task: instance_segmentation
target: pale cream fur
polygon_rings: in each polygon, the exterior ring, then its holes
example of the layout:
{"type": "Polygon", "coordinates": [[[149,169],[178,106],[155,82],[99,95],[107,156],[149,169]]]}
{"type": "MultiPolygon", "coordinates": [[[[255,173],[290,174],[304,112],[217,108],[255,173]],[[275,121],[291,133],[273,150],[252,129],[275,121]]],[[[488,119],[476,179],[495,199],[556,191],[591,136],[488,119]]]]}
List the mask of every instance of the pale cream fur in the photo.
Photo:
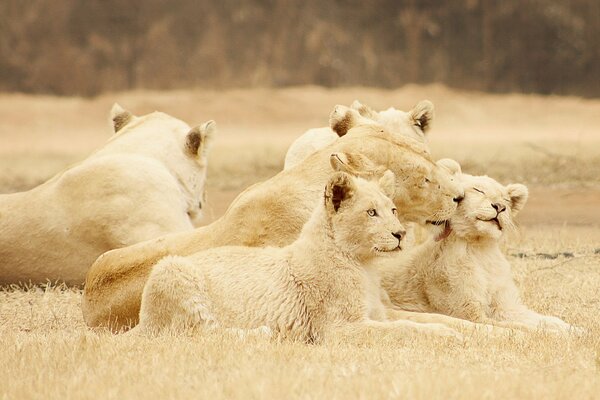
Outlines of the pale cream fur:
{"type": "MultiPolygon", "coordinates": [[[[577,329],[556,317],[542,315],[526,307],[522,301],[517,287],[512,277],[511,266],[499,247],[499,240],[505,232],[514,229],[513,217],[524,207],[529,193],[525,185],[513,184],[505,186],[486,176],[472,176],[456,171],[465,187],[465,197],[459,205],[455,214],[450,220],[450,230],[444,226],[436,233],[437,237],[388,263],[383,266],[381,283],[394,307],[401,310],[423,313],[437,313],[465,320],[509,328],[536,329],[564,332],[577,329]]],[[[458,322],[428,314],[417,314],[405,313],[405,317],[412,316],[413,320],[443,322],[454,326],[458,322]]]]}
{"type": "MultiPolygon", "coordinates": [[[[361,117],[381,125],[391,132],[407,136],[422,142],[427,143],[426,135],[430,127],[433,117],[433,104],[427,100],[420,101],[414,108],[407,112],[391,107],[378,113],[357,100],[352,103],[351,107],[359,113],[361,117]]],[[[327,146],[346,133],[347,129],[338,129],[334,127],[311,128],[293,142],[286,153],[284,165],[284,170],[290,169],[298,164],[311,154],[327,146]]]]}
{"type": "Polygon", "coordinates": [[[0,197],[0,283],[63,281],[69,284],[78,285],[83,283],[88,269],[98,256],[109,250],[126,246],[173,232],[191,231],[201,216],[201,203],[204,197],[208,145],[216,125],[211,121],[194,128],[177,119],[162,113],[153,113],[137,118],[116,104],[110,113],[115,133],[104,146],[84,160],[60,173],[45,183],[27,192],[4,195],[0,197]]]}
{"type": "Polygon", "coordinates": [[[361,121],[360,125],[349,125],[348,133],[335,142],[310,156],[295,168],[280,173],[267,181],[251,186],[237,197],[223,216],[211,224],[189,233],[171,235],[106,253],[97,260],[88,273],[82,305],[85,321],[91,326],[108,326],[118,329],[137,323],[141,293],[151,268],[159,260],[168,255],[186,256],[210,248],[231,245],[258,247],[270,246],[286,246],[296,239],[322,195],[323,189],[331,172],[331,158],[338,169],[363,177],[379,176],[388,168],[397,175],[395,201],[402,221],[424,223],[428,220],[445,220],[451,216],[463,191],[446,168],[436,165],[424,145],[413,139],[389,132],[379,125],[361,120],[357,111],[343,106],[337,106],[331,116],[332,127],[341,121],[361,121]]]}
{"type": "Polygon", "coordinates": [[[166,329],[171,331],[200,324],[215,327],[241,329],[253,332],[262,328],[278,337],[309,342],[316,342],[341,329],[349,328],[355,333],[362,328],[379,329],[410,329],[442,335],[459,335],[451,329],[439,324],[418,324],[408,321],[387,321],[380,298],[380,287],[373,284],[368,265],[374,259],[399,251],[404,229],[398,220],[395,204],[385,195],[393,193],[395,184],[393,173],[387,171],[377,184],[339,172],[331,176],[320,200],[297,240],[282,248],[269,247],[263,248],[228,246],[208,250],[186,257],[166,257],[153,268],[142,295],[140,322],[134,331],[138,333],[154,334],[166,329]]]}

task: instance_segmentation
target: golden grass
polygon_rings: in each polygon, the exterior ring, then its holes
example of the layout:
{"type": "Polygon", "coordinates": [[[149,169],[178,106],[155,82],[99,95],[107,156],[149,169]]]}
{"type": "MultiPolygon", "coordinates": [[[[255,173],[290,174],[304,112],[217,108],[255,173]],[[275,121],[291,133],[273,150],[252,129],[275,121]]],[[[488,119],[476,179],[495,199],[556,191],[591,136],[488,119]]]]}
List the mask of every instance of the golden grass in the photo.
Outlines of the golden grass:
{"type": "Polygon", "coordinates": [[[438,111],[430,142],[436,156],[457,158],[468,173],[486,173],[505,182],[525,182],[533,188],[530,203],[521,216],[525,224],[521,232],[504,245],[526,303],[536,310],[562,318],[587,330],[583,337],[565,338],[538,333],[500,338],[468,333],[464,343],[446,339],[412,336],[402,332],[333,338],[324,344],[278,343],[262,338],[242,339],[213,330],[151,339],[90,331],[84,325],[80,309],[81,291],[62,287],[0,289],[0,399],[48,398],[75,399],[170,398],[394,398],[579,399],[600,397],[600,240],[598,198],[600,101],[569,98],[516,95],[501,96],[455,91],[434,85],[421,87],[411,86],[393,91],[363,88],[328,90],[315,87],[283,89],[115,93],[89,100],[0,94],[0,194],[32,187],[101,145],[109,135],[105,116],[114,100],[138,113],[161,109],[194,124],[214,117],[220,126],[219,138],[210,159],[209,184],[209,220],[219,216],[235,194],[250,184],[275,174],[281,167],[286,146],[306,128],[325,125],[334,103],[349,104],[355,97],[379,109],[392,105],[405,109],[423,97],[433,99],[438,111]]]}
{"type": "Polygon", "coordinates": [[[525,258],[511,257],[515,274],[521,284],[526,302],[536,310],[560,317],[587,330],[587,334],[579,339],[536,334],[491,338],[482,333],[469,333],[464,343],[432,337],[416,337],[400,332],[382,335],[372,332],[359,337],[334,338],[323,344],[279,343],[262,338],[241,339],[218,331],[199,331],[182,336],[167,335],[152,339],[90,331],[84,325],[79,307],[81,291],[59,287],[0,290],[0,334],[3,350],[0,354],[0,397],[9,398],[163,398],[340,398],[486,398],[490,399],[539,398],[594,398],[600,393],[600,329],[598,291],[600,280],[598,247],[600,232],[589,228],[527,229],[506,248],[510,254],[517,248],[527,254],[525,258]],[[574,252],[574,258],[545,259],[533,256],[531,249],[551,254],[566,251],[574,252]]]}

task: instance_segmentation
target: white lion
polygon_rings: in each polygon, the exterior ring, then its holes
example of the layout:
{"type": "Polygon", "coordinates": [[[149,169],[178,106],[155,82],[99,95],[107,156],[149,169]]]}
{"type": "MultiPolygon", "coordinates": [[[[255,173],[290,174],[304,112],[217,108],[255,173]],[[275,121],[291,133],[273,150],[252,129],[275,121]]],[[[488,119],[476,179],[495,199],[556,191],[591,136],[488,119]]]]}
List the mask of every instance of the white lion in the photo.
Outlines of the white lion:
{"type": "Polygon", "coordinates": [[[404,230],[397,218],[395,205],[386,194],[391,196],[394,191],[395,179],[392,171],[387,171],[377,184],[339,172],[334,173],[328,181],[320,201],[304,226],[298,239],[283,248],[268,247],[260,248],[229,246],[210,249],[187,257],[168,256],[154,266],[143,291],[139,325],[132,331],[150,334],[199,324],[252,331],[263,329],[279,337],[310,342],[318,341],[336,329],[350,328],[355,333],[363,328],[378,329],[395,329],[406,328],[443,335],[458,335],[452,329],[438,324],[418,324],[411,321],[386,321],[380,297],[380,287],[374,284],[367,263],[383,255],[398,252],[404,230]]]}
{"type": "MultiPolygon", "coordinates": [[[[557,317],[545,316],[527,308],[522,301],[512,277],[510,264],[499,248],[499,240],[506,231],[514,229],[513,219],[526,203],[528,195],[528,189],[522,184],[502,185],[487,176],[472,176],[455,171],[464,184],[465,196],[450,221],[440,227],[436,237],[405,255],[382,267],[382,285],[394,306],[400,310],[429,313],[438,313],[474,322],[511,328],[540,329],[564,332],[577,329],[557,317]]],[[[450,319],[438,317],[412,314],[413,320],[452,323],[450,319]]]]}
{"type": "Polygon", "coordinates": [[[231,204],[225,214],[211,224],[189,232],[168,235],[104,253],[88,271],[82,303],[83,316],[89,326],[103,326],[118,330],[137,323],[142,292],[152,266],[167,255],[187,256],[210,248],[234,245],[257,247],[290,245],[298,236],[301,229],[322,197],[322,192],[331,172],[332,155],[340,170],[362,177],[380,177],[388,168],[398,176],[394,200],[402,222],[435,223],[450,218],[464,192],[447,168],[436,164],[423,144],[405,136],[391,133],[375,123],[352,125],[360,116],[357,111],[343,106],[337,106],[332,113],[330,121],[333,127],[343,121],[350,121],[348,133],[327,147],[310,156],[295,168],[280,173],[266,181],[247,188],[231,204]]]}
{"type": "Polygon", "coordinates": [[[115,103],[110,113],[115,133],[104,146],[83,161],[58,174],[45,183],[27,192],[4,195],[0,197],[0,283],[63,281],[69,284],[82,284],[89,267],[101,253],[173,232],[191,231],[199,220],[204,199],[208,147],[216,129],[213,120],[191,129],[186,123],[158,111],[138,118],[115,103]]]}
{"type": "MultiPolygon", "coordinates": [[[[433,117],[433,104],[427,100],[420,101],[412,110],[405,112],[391,107],[384,111],[377,112],[356,100],[352,103],[351,108],[359,112],[360,116],[365,119],[365,123],[378,123],[392,133],[403,135],[417,140],[426,143],[426,134],[430,128],[433,117]]],[[[285,155],[284,171],[299,164],[310,155],[332,143],[338,138],[345,135],[351,125],[357,125],[361,122],[349,123],[343,120],[338,124],[331,127],[314,128],[307,131],[293,142],[285,155]]]]}

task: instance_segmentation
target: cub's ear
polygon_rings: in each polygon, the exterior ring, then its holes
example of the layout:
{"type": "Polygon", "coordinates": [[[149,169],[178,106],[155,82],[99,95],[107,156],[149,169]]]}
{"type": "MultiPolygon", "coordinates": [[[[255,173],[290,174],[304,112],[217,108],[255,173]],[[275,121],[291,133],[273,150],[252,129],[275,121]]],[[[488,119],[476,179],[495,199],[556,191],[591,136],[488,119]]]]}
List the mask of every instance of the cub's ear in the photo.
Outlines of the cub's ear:
{"type": "Polygon", "coordinates": [[[451,174],[456,175],[458,175],[462,173],[459,163],[454,160],[447,158],[443,159],[438,160],[436,164],[448,170],[451,174]]]}
{"type": "Polygon", "coordinates": [[[357,111],[363,117],[371,119],[376,120],[378,116],[377,112],[375,111],[370,107],[364,104],[363,104],[357,100],[356,100],[351,104],[350,108],[351,108],[357,111]]]}
{"type": "Polygon", "coordinates": [[[130,112],[121,107],[118,103],[114,103],[112,107],[110,112],[110,116],[115,134],[131,121],[135,116],[130,112]]]}
{"type": "Polygon", "coordinates": [[[325,206],[330,213],[334,213],[338,211],[342,204],[352,198],[356,190],[356,185],[353,177],[344,172],[335,172],[330,178],[326,186],[324,196],[325,206]]]}
{"type": "Polygon", "coordinates": [[[513,216],[517,214],[518,212],[522,210],[526,203],[528,198],[528,191],[527,187],[521,184],[511,184],[507,186],[508,194],[510,198],[511,204],[511,211],[513,216]]]}
{"type": "Polygon", "coordinates": [[[199,126],[193,128],[187,133],[186,139],[185,148],[189,155],[206,157],[211,144],[216,132],[216,121],[210,120],[199,126]]]}
{"type": "Polygon", "coordinates": [[[432,102],[428,100],[421,100],[411,111],[410,109],[409,114],[412,120],[414,125],[421,129],[424,134],[429,131],[434,114],[434,107],[432,102]]]}
{"type": "Polygon", "coordinates": [[[357,110],[341,105],[336,105],[330,116],[329,122],[330,124],[330,128],[340,137],[344,136],[349,130],[358,125],[368,123],[372,123],[375,122],[361,116],[361,115],[357,110]]]}
{"type": "Polygon", "coordinates": [[[379,185],[385,195],[391,199],[393,199],[395,194],[395,182],[396,184],[395,174],[390,170],[386,170],[382,177],[379,180],[379,185]]]}
{"type": "Polygon", "coordinates": [[[367,177],[384,172],[384,167],[377,165],[365,156],[359,153],[350,153],[338,152],[330,155],[330,164],[333,170],[345,172],[355,176],[367,177]]]}

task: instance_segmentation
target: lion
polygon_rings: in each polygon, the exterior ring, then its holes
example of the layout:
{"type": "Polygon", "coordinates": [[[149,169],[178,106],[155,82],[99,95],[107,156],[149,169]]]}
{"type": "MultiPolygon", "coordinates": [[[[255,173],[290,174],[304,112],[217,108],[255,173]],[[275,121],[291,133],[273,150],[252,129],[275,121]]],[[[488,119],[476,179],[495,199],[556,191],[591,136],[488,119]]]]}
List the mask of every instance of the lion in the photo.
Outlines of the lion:
{"type": "Polygon", "coordinates": [[[379,287],[372,288],[369,267],[369,261],[401,250],[401,241],[405,232],[397,217],[397,208],[390,199],[395,189],[395,177],[388,169],[377,183],[353,177],[344,172],[336,172],[329,179],[319,202],[294,242],[282,248],[268,247],[227,246],[206,250],[186,257],[168,256],[160,261],[153,267],[142,294],[139,325],[131,332],[146,334],[157,334],[164,330],[171,332],[198,325],[252,331],[263,330],[278,338],[296,340],[312,343],[319,342],[333,331],[348,328],[353,331],[363,328],[388,329],[410,328],[419,332],[460,336],[457,332],[441,324],[419,324],[408,321],[389,321],[379,315],[383,306],[379,298],[379,287]]]}
{"type": "MultiPolygon", "coordinates": [[[[377,112],[356,100],[349,106],[358,112],[362,118],[369,119],[384,126],[389,131],[410,137],[424,143],[427,143],[426,135],[430,129],[433,118],[433,104],[427,100],[420,101],[414,108],[407,112],[390,107],[386,110],[377,112]]],[[[298,164],[311,154],[327,146],[347,132],[343,125],[335,125],[331,127],[314,128],[307,131],[293,142],[286,153],[284,164],[284,170],[290,169],[298,164]]]]}
{"type": "Polygon", "coordinates": [[[68,168],[34,189],[24,192],[0,196],[0,284],[25,283],[42,283],[48,281],[62,281],[70,285],[81,285],[84,281],[87,270],[97,257],[107,251],[175,232],[191,231],[199,222],[204,204],[208,149],[217,129],[213,120],[192,128],[185,123],[166,114],[157,112],[137,117],[116,103],[110,111],[114,134],[104,146],[82,161],[68,168]]]}
{"type": "Polygon", "coordinates": [[[169,235],[122,249],[110,251],[102,255],[88,271],[82,305],[85,322],[92,327],[110,327],[116,330],[124,329],[137,323],[142,290],[153,265],[167,255],[187,256],[210,248],[231,245],[256,247],[288,245],[296,239],[320,198],[331,171],[331,162],[339,170],[363,177],[378,177],[388,168],[398,177],[394,199],[402,221],[425,223],[442,223],[454,213],[457,203],[463,195],[463,190],[454,179],[447,168],[436,164],[423,144],[413,139],[390,132],[378,124],[362,119],[357,111],[343,106],[336,106],[330,117],[332,127],[344,122],[348,133],[335,142],[310,156],[295,168],[281,172],[266,181],[247,188],[231,204],[225,214],[211,224],[189,232],[169,235]]]}
{"type": "MultiPolygon", "coordinates": [[[[446,224],[439,224],[437,235],[423,245],[381,267],[381,284],[394,307],[401,310],[423,313],[438,313],[464,320],[507,328],[531,330],[541,329],[558,332],[578,331],[578,329],[556,317],[542,315],[526,307],[512,278],[510,264],[499,248],[499,241],[504,233],[514,229],[514,217],[523,209],[528,197],[528,189],[522,184],[502,185],[490,177],[462,174],[458,168],[454,173],[459,174],[465,189],[465,197],[459,204],[455,213],[446,224]]],[[[441,322],[453,325],[450,319],[413,315],[415,321],[441,322]]]]}

